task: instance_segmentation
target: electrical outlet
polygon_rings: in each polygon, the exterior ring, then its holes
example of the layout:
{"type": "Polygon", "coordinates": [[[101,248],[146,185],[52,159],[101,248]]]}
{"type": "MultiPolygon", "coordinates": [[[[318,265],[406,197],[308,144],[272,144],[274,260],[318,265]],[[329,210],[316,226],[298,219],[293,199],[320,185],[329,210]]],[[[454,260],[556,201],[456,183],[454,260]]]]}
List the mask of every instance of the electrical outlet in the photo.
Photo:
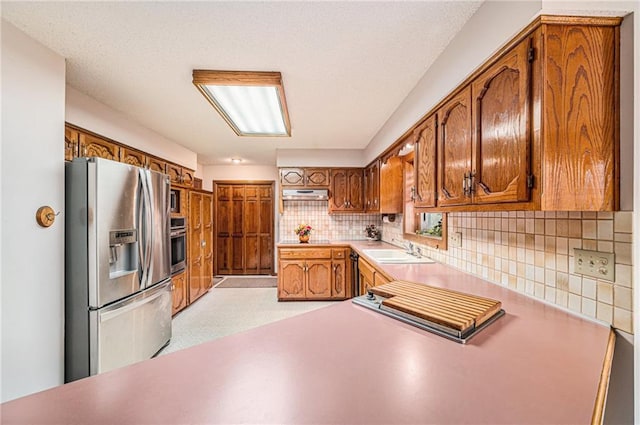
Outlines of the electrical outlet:
{"type": "Polygon", "coordinates": [[[578,249],[574,249],[574,269],[575,273],[610,281],[614,281],[615,263],[615,255],[612,253],[593,251],[578,249]]]}
{"type": "Polygon", "coordinates": [[[462,245],[462,233],[460,232],[453,232],[449,237],[449,243],[451,247],[461,247],[462,245]]]}

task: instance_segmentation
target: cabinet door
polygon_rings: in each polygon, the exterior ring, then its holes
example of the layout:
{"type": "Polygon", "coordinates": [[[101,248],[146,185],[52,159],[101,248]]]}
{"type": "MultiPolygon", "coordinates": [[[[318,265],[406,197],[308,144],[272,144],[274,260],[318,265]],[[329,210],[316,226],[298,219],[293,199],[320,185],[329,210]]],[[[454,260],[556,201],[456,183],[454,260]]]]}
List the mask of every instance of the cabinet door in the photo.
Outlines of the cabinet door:
{"type": "Polygon", "coordinates": [[[329,211],[343,211],[347,209],[349,197],[349,190],[348,186],[349,182],[346,169],[331,169],[331,186],[329,204],[329,211]]]}
{"type": "Polygon", "coordinates": [[[112,142],[86,134],[80,133],[80,156],[87,157],[98,157],[115,161],[119,161],[120,157],[120,147],[112,142]]]}
{"type": "Polygon", "coordinates": [[[148,168],[152,171],[160,172],[161,173],[166,174],[166,162],[154,157],[148,156],[147,157],[147,168],[148,168]]]}
{"type": "Polygon", "coordinates": [[[79,141],[79,132],[65,125],[65,161],[72,161],[74,157],[78,157],[79,141]]]}
{"type": "Polygon", "coordinates": [[[383,214],[395,214],[403,212],[403,161],[399,156],[394,156],[387,159],[387,161],[381,165],[379,173],[380,189],[379,201],[380,205],[379,212],[383,214]]]}
{"type": "Polygon", "coordinates": [[[281,186],[304,186],[304,170],[301,168],[281,168],[280,171],[280,180],[281,186]]]}
{"type": "Polygon", "coordinates": [[[189,303],[193,302],[203,293],[201,289],[205,286],[202,282],[204,256],[201,247],[202,219],[202,194],[197,192],[190,192],[189,199],[190,210],[189,221],[188,248],[189,278],[189,303]]]}
{"type": "Polygon", "coordinates": [[[471,132],[471,89],[468,85],[458,94],[447,102],[437,113],[439,124],[438,152],[440,169],[438,182],[439,188],[438,206],[466,204],[470,202],[468,187],[468,176],[471,171],[471,157],[472,153],[471,132]]]}
{"type": "Polygon", "coordinates": [[[319,298],[331,298],[331,285],[332,277],[331,273],[332,265],[330,260],[310,260],[306,262],[306,287],[305,289],[306,297],[310,299],[319,298]]]}
{"type": "Polygon", "coordinates": [[[377,160],[365,169],[364,175],[365,197],[365,212],[378,212],[380,209],[380,172],[379,161],[377,160]]]}
{"type": "Polygon", "coordinates": [[[145,154],[139,151],[124,147],[121,150],[121,156],[120,161],[127,164],[133,165],[139,167],[145,167],[147,162],[145,154]]]}
{"type": "Polygon", "coordinates": [[[303,262],[286,260],[280,260],[279,264],[280,264],[278,276],[278,299],[292,299],[305,298],[305,267],[303,262]]]}
{"type": "Polygon", "coordinates": [[[364,174],[362,169],[351,169],[347,171],[348,179],[348,210],[354,212],[359,212],[364,211],[364,174]]]}
{"type": "Polygon", "coordinates": [[[530,172],[529,102],[530,68],[528,57],[530,41],[526,39],[472,82],[472,90],[474,105],[472,109],[474,128],[473,136],[474,140],[473,193],[474,203],[491,203],[529,201],[529,190],[526,182],[530,172]]]}
{"type": "Polygon", "coordinates": [[[347,264],[347,260],[333,260],[332,265],[331,288],[331,294],[332,298],[347,298],[348,291],[347,287],[348,285],[347,264]]]}
{"type": "Polygon", "coordinates": [[[201,238],[202,238],[203,264],[202,287],[203,293],[205,292],[213,286],[213,252],[214,248],[213,243],[213,227],[212,204],[212,195],[206,194],[202,194],[202,216],[203,228],[201,238]]]}
{"type": "Polygon", "coordinates": [[[231,185],[216,184],[215,193],[214,195],[216,204],[215,209],[216,219],[215,223],[216,239],[216,246],[215,250],[216,258],[216,267],[215,269],[217,274],[231,274],[231,257],[232,253],[231,246],[232,218],[232,212],[233,206],[231,198],[231,185]]]}
{"type": "Polygon", "coordinates": [[[194,179],[194,171],[186,168],[182,168],[181,171],[181,180],[182,184],[186,186],[193,187],[194,179]]]}
{"type": "Polygon", "coordinates": [[[304,181],[306,187],[328,187],[330,179],[329,178],[329,170],[325,168],[307,168],[303,170],[305,175],[304,181]]]}
{"type": "Polygon", "coordinates": [[[186,272],[171,277],[173,290],[172,291],[172,296],[173,300],[172,305],[172,314],[174,315],[181,310],[186,307],[187,303],[187,297],[186,272]]]}
{"type": "Polygon", "coordinates": [[[179,166],[175,164],[169,163],[167,163],[166,172],[166,174],[168,174],[170,178],[170,182],[173,184],[182,184],[182,167],[179,166]]]}
{"type": "Polygon", "coordinates": [[[436,184],[437,140],[437,125],[436,114],[433,114],[424,120],[422,124],[415,130],[415,166],[414,173],[416,177],[414,207],[435,207],[437,188],[436,184]]]}
{"type": "MultiPolygon", "coordinates": [[[[543,174],[542,183],[542,209],[553,211],[613,211],[619,208],[620,117],[619,84],[620,40],[619,27],[576,25],[544,25],[543,30],[543,44],[545,51],[542,67],[544,76],[542,120],[544,148],[542,154],[543,174]]],[[[638,114],[635,119],[629,117],[637,124],[638,120],[638,114]]]]}

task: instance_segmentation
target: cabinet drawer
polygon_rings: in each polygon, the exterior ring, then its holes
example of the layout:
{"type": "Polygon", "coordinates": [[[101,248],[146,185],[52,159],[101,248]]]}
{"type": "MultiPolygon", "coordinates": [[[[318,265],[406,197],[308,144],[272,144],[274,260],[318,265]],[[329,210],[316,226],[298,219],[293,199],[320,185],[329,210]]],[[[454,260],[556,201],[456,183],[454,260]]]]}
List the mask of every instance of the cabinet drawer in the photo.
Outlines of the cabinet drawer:
{"type": "Polygon", "coordinates": [[[279,251],[279,257],[282,259],[311,259],[309,258],[318,259],[331,259],[331,249],[320,249],[316,248],[312,249],[302,248],[280,248],[279,251]]]}
{"type": "Polygon", "coordinates": [[[334,259],[343,259],[347,258],[348,254],[346,249],[332,249],[332,255],[334,259]]]}

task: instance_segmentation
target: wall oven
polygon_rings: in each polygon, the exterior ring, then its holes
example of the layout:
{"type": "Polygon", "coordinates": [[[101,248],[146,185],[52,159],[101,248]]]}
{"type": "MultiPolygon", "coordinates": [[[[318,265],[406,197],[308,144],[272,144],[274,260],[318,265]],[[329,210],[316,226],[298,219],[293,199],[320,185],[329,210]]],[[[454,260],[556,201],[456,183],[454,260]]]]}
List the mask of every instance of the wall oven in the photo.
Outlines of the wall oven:
{"type": "Polygon", "coordinates": [[[185,270],[186,266],[186,255],[187,251],[186,240],[186,218],[182,217],[171,217],[171,229],[170,233],[171,241],[171,274],[174,275],[185,270]]]}

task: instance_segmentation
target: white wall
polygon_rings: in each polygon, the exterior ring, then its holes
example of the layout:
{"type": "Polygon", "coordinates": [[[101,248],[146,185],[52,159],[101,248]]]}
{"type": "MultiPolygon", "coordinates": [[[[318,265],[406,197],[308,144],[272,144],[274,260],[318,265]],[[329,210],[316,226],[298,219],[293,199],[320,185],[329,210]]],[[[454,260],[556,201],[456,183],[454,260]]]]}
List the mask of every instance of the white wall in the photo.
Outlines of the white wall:
{"type": "Polygon", "coordinates": [[[131,121],[128,117],[67,85],[66,90],[66,107],[65,118],[67,122],[135,148],[181,165],[188,168],[195,170],[197,166],[197,154],[171,140],[135,122],[131,121]]]}
{"type": "Polygon", "coordinates": [[[303,149],[279,149],[276,153],[276,163],[278,167],[298,166],[313,167],[362,167],[367,165],[372,160],[366,161],[363,155],[363,150],[359,149],[313,149],[309,150],[303,149]]]}
{"type": "Polygon", "coordinates": [[[208,190],[212,190],[212,180],[246,180],[250,181],[265,180],[272,180],[276,182],[276,190],[279,179],[277,167],[273,166],[259,165],[200,165],[199,171],[202,173],[203,185],[203,189],[208,190]]]}
{"type": "Polygon", "coordinates": [[[2,57],[2,132],[1,185],[2,213],[1,301],[2,319],[1,400],[5,401],[61,384],[64,376],[64,211],[50,228],[40,228],[35,221],[35,213],[40,206],[49,205],[56,211],[64,210],[64,131],[65,65],[64,59],[27,36],[7,22],[2,21],[1,53],[2,57]]]}

